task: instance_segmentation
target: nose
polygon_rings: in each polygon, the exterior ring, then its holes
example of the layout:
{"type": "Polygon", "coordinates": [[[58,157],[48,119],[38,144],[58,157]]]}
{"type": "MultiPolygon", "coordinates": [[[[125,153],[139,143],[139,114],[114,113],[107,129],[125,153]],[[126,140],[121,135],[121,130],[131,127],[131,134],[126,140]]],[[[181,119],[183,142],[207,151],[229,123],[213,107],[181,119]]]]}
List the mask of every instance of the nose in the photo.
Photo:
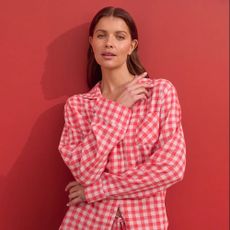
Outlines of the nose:
{"type": "Polygon", "coordinates": [[[105,47],[108,48],[113,48],[114,44],[113,37],[112,36],[108,36],[105,43],[105,47]]]}

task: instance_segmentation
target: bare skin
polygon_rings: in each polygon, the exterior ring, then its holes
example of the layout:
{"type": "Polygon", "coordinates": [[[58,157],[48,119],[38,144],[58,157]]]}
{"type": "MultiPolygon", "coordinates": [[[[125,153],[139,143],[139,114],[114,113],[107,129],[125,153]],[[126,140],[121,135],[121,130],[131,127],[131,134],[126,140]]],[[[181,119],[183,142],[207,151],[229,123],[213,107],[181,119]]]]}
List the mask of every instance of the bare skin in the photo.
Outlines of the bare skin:
{"type": "Polygon", "coordinates": [[[144,73],[134,78],[134,80],[133,80],[124,87],[124,89],[116,99],[117,102],[121,104],[127,106],[125,107],[131,108],[138,100],[147,99],[149,96],[149,91],[146,89],[151,88],[153,87],[145,83],[140,83],[139,81],[147,75],[147,73],[144,73]]]}
{"type": "Polygon", "coordinates": [[[67,206],[75,205],[81,202],[84,202],[85,201],[84,188],[82,185],[75,181],[70,182],[67,186],[66,185],[65,191],[68,191],[69,193],[69,203],[67,203],[67,206]]]}

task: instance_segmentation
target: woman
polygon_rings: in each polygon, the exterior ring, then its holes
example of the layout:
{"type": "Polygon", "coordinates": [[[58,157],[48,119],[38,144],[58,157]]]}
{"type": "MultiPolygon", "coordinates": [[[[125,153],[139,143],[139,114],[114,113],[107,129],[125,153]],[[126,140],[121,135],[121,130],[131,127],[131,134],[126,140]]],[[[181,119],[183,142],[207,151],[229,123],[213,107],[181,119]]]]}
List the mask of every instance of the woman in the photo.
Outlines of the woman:
{"type": "Polygon", "coordinates": [[[181,110],[176,91],[172,83],[164,79],[149,79],[138,58],[137,52],[138,40],[137,30],[134,21],[128,13],[121,8],[107,7],[99,11],[92,20],[89,31],[88,72],[88,83],[91,88],[89,92],[72,96],[67,101],[65,107],[65,124],[61,138],[59,150],[63,159],[71,171],[75,179],[67,185],[66,189],[69,193],[69,208],[59,229],[98,229],[102,230],[115,229],[143,229],[160,230],[167,229],[168,225],[165,203],[166,189],[183,178],[185,167],[185,145],[181,122],[181,110]]]}

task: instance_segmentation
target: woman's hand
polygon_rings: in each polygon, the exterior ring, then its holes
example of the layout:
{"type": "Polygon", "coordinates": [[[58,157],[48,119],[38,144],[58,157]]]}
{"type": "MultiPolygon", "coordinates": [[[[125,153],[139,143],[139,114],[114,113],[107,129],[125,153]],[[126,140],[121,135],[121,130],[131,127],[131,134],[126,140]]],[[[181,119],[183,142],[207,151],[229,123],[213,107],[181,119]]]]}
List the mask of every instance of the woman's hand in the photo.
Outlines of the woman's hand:
{"type": "Polygon", "coordinates": [[[85,201],[84,188],[83,186],[75,181],[70,182],[67,186],[66,185],[65,191],[69,191],[69,203],[67,203],[67,206],[74,205],[82,202],[85,201]]]}
{"type": "Polygon", "coordinates": [[[152,86],[143,82],[139,82],[139,80],[143,79],[147,74],[146,72],[138,76],[133,80],[127,84],[122,92],[116,99],[117,102],[130,108],[131,107],[139,100],[143,99],[147,99],[147,96],[148,98],[150,94],[149,93],[147,90],[147,88],[152,88],[152,86]]]}

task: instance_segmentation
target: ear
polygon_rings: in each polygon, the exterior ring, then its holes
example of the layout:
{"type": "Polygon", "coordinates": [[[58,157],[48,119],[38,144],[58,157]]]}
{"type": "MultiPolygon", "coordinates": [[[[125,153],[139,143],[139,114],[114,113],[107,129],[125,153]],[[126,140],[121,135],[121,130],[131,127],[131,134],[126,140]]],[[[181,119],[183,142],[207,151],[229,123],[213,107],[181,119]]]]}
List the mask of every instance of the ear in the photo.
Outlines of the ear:
{"type": "Polygon", "coordinates": [[[134,39],[131,41],[131,45],[129,54],[130,56],[133,51],[134,49],[135,51],[135,49],[138,45],[138,40],[137,39],[134,39]]]}
{"type": "Polygon", "coordinates": [[[93,40],[92,36],[89,36],[89,42],[92,47],[92,38],[93,40]]]}

